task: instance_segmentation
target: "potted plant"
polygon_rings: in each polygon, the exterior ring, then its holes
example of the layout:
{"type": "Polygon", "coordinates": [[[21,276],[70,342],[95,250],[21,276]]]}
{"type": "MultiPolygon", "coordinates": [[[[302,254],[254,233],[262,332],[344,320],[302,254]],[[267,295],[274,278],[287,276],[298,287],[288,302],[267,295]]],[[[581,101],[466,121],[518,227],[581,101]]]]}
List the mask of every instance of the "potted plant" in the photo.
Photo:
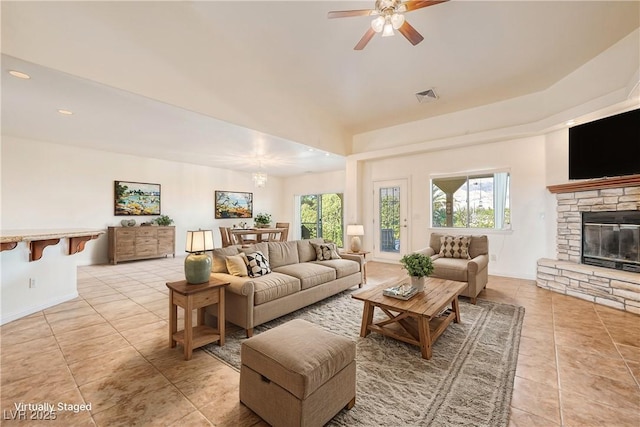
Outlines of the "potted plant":
{"type": "Polygon", "coordinates": [[[174,222],[173,221],[169,216],[165,215],[162,215],[156,219],[155,222],[160,226],[168,226],[172,224],[174,222]]]}
{"type": "Polygon", "coordinates": [[[400,262],[411,278],[411,285],[415,287],[420,291],[423,291],[424,287],[424,278],[429,276],[433,271],[434,267],[431,258],[426,255],[418,253],[412,253],[403,256],[400,260],[400,262]]]}
{"type": "Polygon", "coordinates": [[[268,228],[271,222],[271,215],[267,213],[257,213],[254,219],[256,229],[257,228],[268,228]]]}

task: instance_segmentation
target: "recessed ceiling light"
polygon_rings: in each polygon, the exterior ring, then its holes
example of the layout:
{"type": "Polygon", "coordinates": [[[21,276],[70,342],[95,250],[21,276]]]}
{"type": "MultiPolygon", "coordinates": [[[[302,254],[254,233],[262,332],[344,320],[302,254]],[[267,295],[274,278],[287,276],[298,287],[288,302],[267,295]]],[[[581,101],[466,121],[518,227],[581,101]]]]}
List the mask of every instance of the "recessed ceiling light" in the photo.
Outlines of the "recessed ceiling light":
{"type": "Polygon", "coordinates": [[[57,112],[63,115],[73,115],[73,112],[68,110],[62,109],[58,109],[57,112]]]}
{"type": "Polygon", "coordinates": [[[27,74],[19,71],[14,70],[10,70],[9,73],[11,75],[17,78],[24,79],[28,79],[32,78],[27,74]]]}

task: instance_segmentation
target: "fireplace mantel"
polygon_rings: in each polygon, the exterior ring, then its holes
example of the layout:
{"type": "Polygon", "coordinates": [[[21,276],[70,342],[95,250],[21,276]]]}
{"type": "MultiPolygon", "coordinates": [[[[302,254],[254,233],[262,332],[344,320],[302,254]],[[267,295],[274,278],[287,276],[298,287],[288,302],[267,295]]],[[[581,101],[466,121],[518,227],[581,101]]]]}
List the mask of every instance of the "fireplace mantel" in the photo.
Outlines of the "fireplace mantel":
{"type": "Polygon", "coordinates": [[[580,181],[563,184],[547,186],[547,189],[552,193],[565,193],[613,188],[617,188],[633,186],[640,186],[640,174],[636,175],[632,175],[620,177],[580,181]]]}

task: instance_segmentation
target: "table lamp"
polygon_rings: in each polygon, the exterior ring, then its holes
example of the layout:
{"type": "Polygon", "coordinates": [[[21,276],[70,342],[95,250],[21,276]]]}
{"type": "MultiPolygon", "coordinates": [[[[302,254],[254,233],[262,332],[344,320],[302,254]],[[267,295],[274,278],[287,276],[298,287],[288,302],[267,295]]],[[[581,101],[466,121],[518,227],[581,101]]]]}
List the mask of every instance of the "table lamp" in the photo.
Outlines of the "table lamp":
{"type": "Polygon", "coordinates": [[[364,229],[363,225],[347,225],[347,235],[352,236],[351,241],[351,246],[350,248],[351,252],[360,252],[362,249],[361,240],[359,236],[364,236],[364,229]]]}
{"type": "Polygon", "coordinates": [[[187,231],[186,246],[185,251],[189,253],[185,260],[185,275],[186,279],[189,284],[198,284],[208,282],[211,272],[211,266],[212,262],[210,257],[204,252],[214,250],[213,238],[213,234],[212,230],[199,230],[197,231],[187,231]]]}

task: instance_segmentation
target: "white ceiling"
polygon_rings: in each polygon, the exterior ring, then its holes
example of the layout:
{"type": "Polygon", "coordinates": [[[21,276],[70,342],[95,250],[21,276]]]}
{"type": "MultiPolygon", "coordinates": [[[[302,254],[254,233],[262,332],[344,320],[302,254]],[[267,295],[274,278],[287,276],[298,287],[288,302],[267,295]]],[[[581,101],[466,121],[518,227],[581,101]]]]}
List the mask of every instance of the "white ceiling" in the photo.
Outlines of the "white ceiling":
{"type": "Polygon", "coordinates": [[[251,171],[259,167],[277,176],[341,169],[350,146],[334,149],[328,157],[323,150],[308,151],[310,146],[327,147],[321,136],[291,131],[314,121],[317,127],[340,129],[348,142],[353,134],[470,108],[543,90],[613,45],[640,25],[640,1],[589,1],[453,1],[407,13],[407,19],[426,39],[414,47],[400,35],[388,38],[375,37],[362,52],[351,50],[369,26],[370,17],[326,19],[329,10],[364,9],[374,6],[372,1],[96,2],[2,2],[2,134],[214,166],[251,171]],[[418,103],[414,93],[433,87],[441,99],[423,104],[418,103]],[[14,68],[30,73],[33,79],[25,81],[8,76],[6,70],[14,68]],[[60,107],[75,111],[73,116],[64,117],[54,112],[60,107]]]}

